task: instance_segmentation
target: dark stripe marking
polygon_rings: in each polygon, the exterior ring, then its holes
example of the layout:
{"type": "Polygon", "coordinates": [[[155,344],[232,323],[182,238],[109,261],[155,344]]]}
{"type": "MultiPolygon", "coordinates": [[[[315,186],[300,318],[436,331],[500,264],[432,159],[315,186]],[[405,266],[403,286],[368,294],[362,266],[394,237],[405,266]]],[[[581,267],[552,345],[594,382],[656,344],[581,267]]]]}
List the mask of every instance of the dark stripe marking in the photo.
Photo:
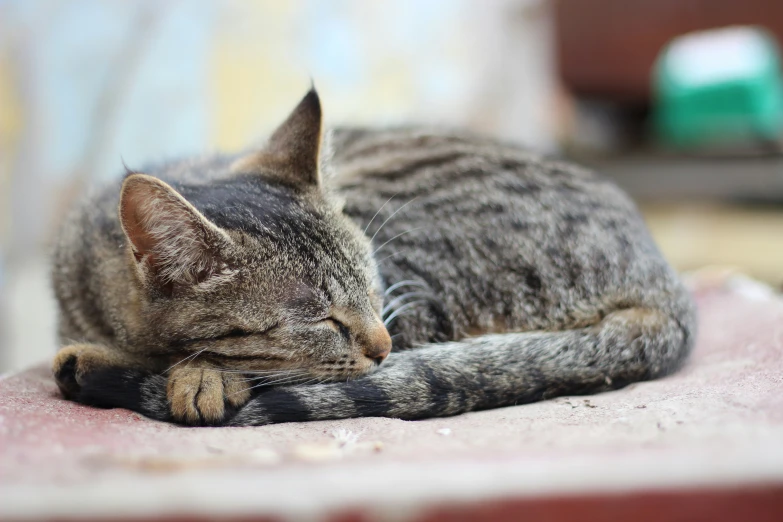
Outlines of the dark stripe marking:
{"type": "Polygon", "coordinates": [[[393,405],[391,398],[383,389],[376,385],[361,380],[347,382],[344,386],[342,390],[345,394],[347,399],[353,402],[358,416],[364,417],[381,416],[388,416],[393,405]]]}
{"type": "MultiPolygon", "coordinates": [[[[123,408],[138,412],[157,420],[172,421],[168,407],[153,411],[145,410],[143,403],[142,387],[145,383],[156,376],[147,371],[124,368],[108,368],[94,371],[84,376],[81,387],[74,400],[80,403],[101,408],[123,408]],[[165,411],[165,415],[160,412],[165,411]]],[[[160,384],[165,386],[165,382],[160,384]]]]}
{"type": "Polygon", "coordinates": [[[245,407],[251,410],[256,409],[260,409],[259,413],[267,418],[270,423],[297,422],[311,420],[311,413],[309,409],[299,398],[295,392],[281,388],[275,388],[256,397],[245,407]]]}

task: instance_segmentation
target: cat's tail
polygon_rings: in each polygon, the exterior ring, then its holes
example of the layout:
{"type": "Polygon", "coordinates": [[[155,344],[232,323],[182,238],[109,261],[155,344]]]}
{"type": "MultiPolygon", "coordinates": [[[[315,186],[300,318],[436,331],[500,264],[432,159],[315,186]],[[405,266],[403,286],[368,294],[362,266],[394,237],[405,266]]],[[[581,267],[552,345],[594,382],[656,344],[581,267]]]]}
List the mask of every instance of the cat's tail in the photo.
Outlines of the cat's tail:
{"type": "Polygon", "coordinates": [[[666,375],[680,366],[693,344],[694,323],[692,310],[678,317],[656,310],[633,308],[610,313],[597,325],[565,331],[494,334],[392,354],[377,372],[356,380],[329,384],[280,387],[258,395],[242,408],[226,424],[236,426],[260,425],[283,422],[375,416],[409,419],[454,415],[464,412],[532,402],[563,395],[588,394],[622,387],[630,383],[666,375]]]}
{"type": "MultiPolygon", "coordinates": [[[[630,383],[663,376],[678,368],[693,345],[695,322],[692,309],[676,314],[645,308],[629,308],[610,313],[597,324],[572,330],[493,334],[391,354],[377,372],[355,380],[330,384],[282,386],[260,393],[239,409],[228,409],[223,425],[248,426],[285,422],[375,416],[410,419],[455,415],[464,412],[532,402],[557,396],[588,394],[622,387],[630,383]]],[[[125,407],[157,420],[172,421],[164,376],[127,368],[98,371],[83,377],[81,389],[75,401],[102,407],[125,407]]]]}

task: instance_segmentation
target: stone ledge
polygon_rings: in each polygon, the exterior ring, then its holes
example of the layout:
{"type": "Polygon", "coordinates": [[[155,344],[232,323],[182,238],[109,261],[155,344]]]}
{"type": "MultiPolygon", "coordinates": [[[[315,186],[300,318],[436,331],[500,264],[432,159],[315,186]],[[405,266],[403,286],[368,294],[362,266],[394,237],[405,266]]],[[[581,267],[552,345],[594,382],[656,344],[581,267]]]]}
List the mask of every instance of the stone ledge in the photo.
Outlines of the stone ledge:
{"type": "Polygon", "coordinates": [[[274,520],[306,517],[335,520],[445,520],[516,519],[523,512],[530,521],[578,513],[581,520],[627,520],[633,511],[660,518],[679,505],[689,520],[715,520],[715,512],[728,520],[756,513],[750,519],[783,519],[783,300],[742,278],[702,273],[689,278],[699,306],[700,328],[696,350],[684,370],[670,377],[595,396],[560,398],[540,403],[415,422],[375,418],[288,424],[251,428],[183,428],[151,421],[129,411],[92,409],[61,400],[45,365],[0,380],[0,519],[138,519],[177,520],[220,517],[241,520],[274,520]]]}

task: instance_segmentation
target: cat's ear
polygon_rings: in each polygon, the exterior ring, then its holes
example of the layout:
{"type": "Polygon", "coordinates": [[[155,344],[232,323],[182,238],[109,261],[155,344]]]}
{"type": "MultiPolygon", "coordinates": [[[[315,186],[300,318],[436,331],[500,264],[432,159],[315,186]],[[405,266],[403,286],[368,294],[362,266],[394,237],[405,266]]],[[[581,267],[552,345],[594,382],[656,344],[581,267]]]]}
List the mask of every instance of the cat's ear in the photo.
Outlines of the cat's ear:
{"type": "Polygon", "coordinates": [[[263,150],[241,158],[232,167],[232,171],[245,173],[262,172],[278,177],[291,184],[316,186],[320,185],[319,161],[322,137],[322,111],[319,96],[313,86],[287,118],[272,134],[263,150]]]}
{"type": "Polygon", "coordinates": [[[208,220],[194,207],[169,185],[159,179],[142,174],[132,174],[125,179],[121,190],[119,216],[122,227],[129,241],[136,262],[142,275],[151,279],[163,289],[170,290],[177,285],[192,285],[204,282],[214,276],[225,275],[230,271],[224,255],[233,243],[227,234],[208,220]]]}

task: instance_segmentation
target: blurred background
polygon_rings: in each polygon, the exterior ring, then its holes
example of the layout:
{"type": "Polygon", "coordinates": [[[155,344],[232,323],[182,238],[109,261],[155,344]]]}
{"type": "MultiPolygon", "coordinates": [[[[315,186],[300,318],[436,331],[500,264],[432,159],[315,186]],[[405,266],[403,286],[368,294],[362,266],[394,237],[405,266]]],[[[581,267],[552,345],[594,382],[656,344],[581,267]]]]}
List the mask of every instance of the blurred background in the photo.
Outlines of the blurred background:
{"type": "Polygon", "coordinates": [[[635,197],[664,253],[678,269],[686,271],[712,265],[729,265],[778,287],[783,279],[783,161],[780,150],[783,109],[779,44],[783,39],[783,2],[776,0],[358,0],[178,1],[0,0],[0,372],[18,369],[55,353],[55,307],[49,290],[47,256],[65,209],[87,186],[120,174],[123,161],[133,168],[168,157],[244,147],[259,139],[284,117],[315,79],[330,123],[373,123],[421,122],[463,126],[516,141],[547,154],[568,157],[602,170],[635,197]]]}

